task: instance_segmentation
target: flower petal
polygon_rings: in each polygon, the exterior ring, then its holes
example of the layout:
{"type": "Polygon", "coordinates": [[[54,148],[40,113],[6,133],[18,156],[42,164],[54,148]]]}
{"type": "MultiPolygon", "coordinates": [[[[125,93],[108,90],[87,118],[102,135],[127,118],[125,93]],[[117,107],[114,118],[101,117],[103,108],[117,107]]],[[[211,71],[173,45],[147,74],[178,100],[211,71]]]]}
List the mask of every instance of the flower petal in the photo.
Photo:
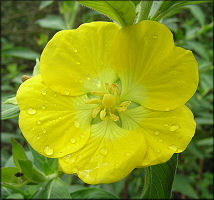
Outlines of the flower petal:
{"type": "Polygon", "coordinates": [[[116,75],[109,65],[109,49],[112,43],[112,39],[117,31],[119,30],[119,26],[114,23],[108,22],[94,22],[84,24],[75,30],[64,30],[57,33],[54,36],[47,44],[41,56],[40,69],[42,78],[47,85],[56,92],[73,96],[84,94],[93,90],[98,91],[105,89],[102,81],[106,80],[111,83],[117,79],[116,75]]]}
{"type": "Polygon", "coordinates": [[[143,21],[138,24],[121,29],[115,38],[114,47],[112,58],[113,65],[118,74],[122,84],[121,100],[130,100],[138,103],[148,108],[156,110],[165,111],[171,110],[183,105],[190,99],[197,89],[198,81],[198,72],[197,63],[191,51],[186,50],[182,48],[174,46],[173,36],[170,30],[164,25],[154,21],[143,21]],[[119,52],[120,52],[120,56],[114,56],[119,52]]]}
{"type": "Polygon", "coordinates": [[[111,183],[120,180],[129,174],[136,166],[140,164],[145,154],[146,147],[143,135],[137,130],[127,130],[123,129],[117,126],[111,119],[108,118],[100,123],[92,125],[91,134],[90,138],[85,146],[79,151],[59,159],[59,165],[62,171],[66,173],[77,173],[80,178],[85,182],[89,184],[107,183],[111,183]]]}
{"type": "Polygon", "coordinates": [[[48,88],[42,81],[40,74],[24,82],[19,88],[17,94],[17,101],[20,109],[19,124],[21,130],[24,136],[31,146],[42,155],[53,158],[60,157],[78,150],[85,144],[89,137],[90,133],[90,123],[93,105],[85,105],[86,96],[78,97],[71,97],[58,94],[48,88]]]}
{"type": "Polygon", "coordinates": [[[168,161],[174,153],[179,153],[185,150],[195,133],[196,125],[192,112],[185,106],[180,107],[172,111],[167,112],[161,111],[157,111],[151,110],[140,106],[132,109],[128,109],[125,113],[120,113],[122,123],[122,127],[126,129],[132,129],[137,124],[141,127],[141,131],[145,138],[147,146],[147,151],[146,155],[139,166],[144,167],[148,166],[162,163],[168,161]]]}

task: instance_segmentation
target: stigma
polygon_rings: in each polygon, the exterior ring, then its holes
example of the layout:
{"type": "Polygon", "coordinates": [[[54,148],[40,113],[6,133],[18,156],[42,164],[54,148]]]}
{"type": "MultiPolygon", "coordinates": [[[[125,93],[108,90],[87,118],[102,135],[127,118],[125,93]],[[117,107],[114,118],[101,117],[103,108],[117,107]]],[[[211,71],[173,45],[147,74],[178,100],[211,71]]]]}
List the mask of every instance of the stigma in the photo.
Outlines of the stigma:
{"type": "Polygon", "coordinates": [[[131,103],[131,101],[126,101],[120,102],[119,95],[119,90],[120,92],[119,86],[115,83],[114,83],[110,85],[109,83],[105,83],[105,86],[106,92],[96,91],[92,91],[91,94],[92,95],[96,97],[89,99],[84,103],[89,104],[96,104],[97,106],[92,112],[92,118],[96,118],[98,115],[98,113],[101,120],[105,120],[105,119],[107,116],[114,121],[118,121],[119,119],[118,113],[126,111],[128,107],[131,103]]]}

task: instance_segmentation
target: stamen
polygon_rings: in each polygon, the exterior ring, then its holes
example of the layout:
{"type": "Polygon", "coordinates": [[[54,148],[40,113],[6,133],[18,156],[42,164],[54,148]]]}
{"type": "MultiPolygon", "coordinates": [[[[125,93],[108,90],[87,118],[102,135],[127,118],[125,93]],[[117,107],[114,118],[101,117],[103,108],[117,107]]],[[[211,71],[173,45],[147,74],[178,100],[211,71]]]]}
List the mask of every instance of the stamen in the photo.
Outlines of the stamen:
{"type": "Polygon", "coordinates": [[[127,107],[116,107],[116,110],[119,112],[123,112],[127,110],[127,107]]]}
{"type": "Polygon", "coordinates": [[[118,121],[119,119],[119,117],[117,115],[113,114],[110,112],[109,115],[110,113],[110,118],[114,121],[118,121]]]}
{"type": "Polygon", "coordinates": [[[110,91],[111,89],[109,84],[107,83],[105,83],[106,90],[110,93],[110,91]]]}
{"type": "Polygon", "coordinates": [[[103,120],[105,119],[106,115],[106,109],[103,109],[100,113],[100,119],[103,120]]]}
{"type": "Polygon", "coordinates": [[[98,107],[94,109],[92,113],[92,118],[96,118],[97,114],[100,112],[101,108],[102,107],[98,107]]]}
{"type": "Polygon", "coordinates": [[[101,100],[97,98],[92,98],[94,99],[90,99],[85,102],[85,104],[97,104],[101,102],[101,100]]]}
{"type": "Polygon", "coordinates": [[[99,91],[92,91],[91,94],[94,95],[98,96],[102,96],[106,93],[99,91]]]}
{"type": "Polygon", "coordinates": [[[114,95],[118,95],[119,93],[119,88],[117,84],[113,83],[112,86],[113,93],[114,95]]]}
{"type": "Polygon", "coordinates": [[[131,101],[125,101],[121,103],[120,106],[123,107],[128,107],[131,103],[131,101]]]}

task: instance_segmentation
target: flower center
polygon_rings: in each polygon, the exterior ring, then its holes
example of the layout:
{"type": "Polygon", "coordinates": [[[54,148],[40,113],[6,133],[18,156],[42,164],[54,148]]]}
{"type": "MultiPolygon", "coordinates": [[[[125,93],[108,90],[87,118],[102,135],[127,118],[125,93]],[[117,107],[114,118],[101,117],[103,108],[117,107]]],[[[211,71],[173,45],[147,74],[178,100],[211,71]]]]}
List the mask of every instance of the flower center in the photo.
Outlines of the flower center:
{"type": "Polygon", "coordinates": [[[92,115],[93,118],[96,118],[99,113],[99,116],[102,121],[103,120],[108,116],[114,121],[118,121],[119,119],[118,112],[124,112],[128,107],[131,103],[131,101],[128,101],[120,102],[119,97],[119,88],[117,84],[113,83],[111,86],[107,83],[105,83],[106,92],[95,91],[91,92],[92,95],[97,96],[96,98],[92,98],[87,100],[85,103],[88,104],[97,104],[97,107],[93,110],[92,115]]]}

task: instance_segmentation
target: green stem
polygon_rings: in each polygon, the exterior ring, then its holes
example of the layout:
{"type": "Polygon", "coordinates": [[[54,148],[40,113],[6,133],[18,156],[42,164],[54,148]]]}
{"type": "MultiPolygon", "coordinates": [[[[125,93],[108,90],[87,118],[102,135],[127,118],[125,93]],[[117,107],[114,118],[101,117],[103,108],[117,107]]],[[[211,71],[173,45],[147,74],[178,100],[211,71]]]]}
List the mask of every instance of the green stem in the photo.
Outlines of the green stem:
{"type": "MultiPolygon", "coordinates": [[[[16,192],[22,194],[24,197],[25,195],[25,194],[21,189],[20,191],[17,187],[4,183],[2,183],[1,186],[3,186],[7,188],[11,189],[16,192]]],[[[27,180],[26,183],[25,181],[22,185],[18,186],[21,187],[29,183],[27,180]]]]}

